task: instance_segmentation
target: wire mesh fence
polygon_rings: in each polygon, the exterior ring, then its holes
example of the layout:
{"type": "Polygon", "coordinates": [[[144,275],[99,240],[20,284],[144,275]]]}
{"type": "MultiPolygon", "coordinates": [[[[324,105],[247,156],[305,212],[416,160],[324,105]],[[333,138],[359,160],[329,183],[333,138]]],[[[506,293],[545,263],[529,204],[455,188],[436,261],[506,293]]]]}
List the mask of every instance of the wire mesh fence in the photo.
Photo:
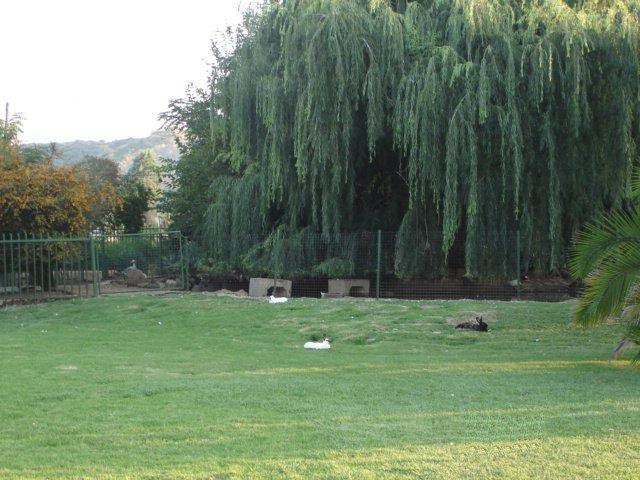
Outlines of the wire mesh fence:
{"type": "Polygon", "coordinates": [[[212,251],[192,242],[186,242],[180,232],[149,231],[138,234],[93,234],[83,238],[65,237],[46,238],[22,235],[2,235],[0,242],[0,305],[117,293],[154,291],[197,290],[242,292],[253,296],[280,295],[298,297],[347,297],[417,299],[482,299],[503,300],[522,299],[548,301],[558,301],[577,296],[581,287],[570,278],[536,276],[525,270],[513,278],[473,279],[465,275],[464,249],[452,249],[445,265],[431,270],[427,265],[419,275],[403,276],[399,274],[395,233],[371,232],[350,233],[327,238],[320,235],[307,233],[292,238],[280,237],[244,242],[245,249],[234,254],[226,250],[215,258],[212,251]]]}
{"type": "MultiPolygon", "coordinates": [[[[199,290],[219,290],[244,291],[253,296],[280,293],[295,297],[351,297],[417,299],[472,299],[505,300],[521,299],[547,301],[559,301],[575,297],[581,288],[573,279],[561,276],[537,275],[528,269],[519,252],[509,252],[506,258],[515,259],[511,276],[501,275],[494,278],[477,279],[466,276],[464,248],[456,245],[449,253],[445,262],[433,267],[427,260],[417,274],[401,275],[399,265],[404,259],[398,258],[395,233],[373,232],[360,232],[339,235],[327,238],[315,233],[291,237],[281,236],[254,240],[251,247],[235,257],[227,250],[217,257],[205,259],[200,254],[200,266],[192,268],[191,286],[199,290]],[[199,274],[193,275],[195,269],[199,274]]],[[[421,258],[421,252],[416,252],[416,258],[421,258]]]]}
{"type": "Polygon", "coordinates": [[[184,288],[184,263],[182,259],[182,236],[177,232],[159,232],[130,235],[103,235],[95,234],[85,237],[39,237],[20,234],[4,234],[0,236],[0,306],[76,297],[83,298],[102,294],[154,290],[178,290],[184,288]]]}
{"type": "Polygon", "coordinates": [[[176,290],[183,289],[185,285],[183,254],[183,239],[180,232],[148,231],[142,233],[132,234],[94,235],[97,253],[97,268],[101,275],[100,293],[105,294],[152,290],[176,290]]]}

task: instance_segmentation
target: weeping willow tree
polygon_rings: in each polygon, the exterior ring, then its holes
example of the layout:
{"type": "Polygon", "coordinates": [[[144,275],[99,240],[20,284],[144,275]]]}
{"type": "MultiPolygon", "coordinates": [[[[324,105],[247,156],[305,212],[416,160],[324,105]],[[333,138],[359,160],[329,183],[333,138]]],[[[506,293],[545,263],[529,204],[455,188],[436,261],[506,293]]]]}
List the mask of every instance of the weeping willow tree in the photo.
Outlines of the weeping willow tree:
{"type": "MultiPolygon", "coordinates": [[[[217,57],[210,89],[192,103],[207,106],[208,122],[181,119],[189,138],[181,162],[210,162],[222,167],[209,172],[208,209],[196,222],[201,240],[220,258],[239,268],[250,259],[268,269],[268,257],[289,240],[312,233],[330,241],[348,232],[376,229],[396,231],[395,270],[401,277],[445,275],[454,253],[463,257],[466,274],[476,278],[513,278],[520,268],[547,275],[565,266],[567,245],[580,225],[598,212],[618,206],[628,188],[629,172],[637,162],[640,103],[640,3],[636,0],[431,0],[407,2],[382,0],[291,0],[268,3],[247,17],[230,54],[217,57]],[[256,248],[254,238],[267,239],[256,248]]],[[[296,241],[291,241],[290,257],[305,253],[294,253],[296,241]]]]}

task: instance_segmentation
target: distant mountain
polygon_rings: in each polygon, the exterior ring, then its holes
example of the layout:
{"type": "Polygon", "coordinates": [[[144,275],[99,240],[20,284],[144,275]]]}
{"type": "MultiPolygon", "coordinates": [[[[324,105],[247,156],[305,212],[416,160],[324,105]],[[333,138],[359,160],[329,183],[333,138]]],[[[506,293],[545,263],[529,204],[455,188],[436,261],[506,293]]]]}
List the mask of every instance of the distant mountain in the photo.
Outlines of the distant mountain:
{"type": "Polygon", "coordinates": [[[57,145],[63,153],[61,157],[56,160],[56,164],[72,165],[78,162],[88,155],[105,157],[113,159],[119,164],[121,172],[125,173],[129,168],[134,158],[144,150],[150,149],[159,157],[177,159],[179,154],[171,133],[161,130],[152,133],[148,138],[132,138],[110,141],[75,141],[58,143],[57,145]]]}

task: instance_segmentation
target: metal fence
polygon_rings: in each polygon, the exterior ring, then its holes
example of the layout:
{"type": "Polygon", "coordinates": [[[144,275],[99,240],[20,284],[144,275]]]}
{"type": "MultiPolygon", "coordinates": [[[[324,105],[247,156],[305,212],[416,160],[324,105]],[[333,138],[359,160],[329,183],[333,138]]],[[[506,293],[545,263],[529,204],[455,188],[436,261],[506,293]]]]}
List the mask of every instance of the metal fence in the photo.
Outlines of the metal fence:
{"type": "Polygon", "coordinates": [[[395,235],[381,232],[350,233],[329,240],[314,234],[268,243],[257,240],[244,245],[244,253],[235,256],[228,252],[211,259],[203,246],[185,241],[179,232],[156,231],[137,234],[95,234],[85,237],[57,237],[45,238],[21,235],[0,235],[0,306],[64,298],[96,296],[102,294],[153,291],[169,291],[187,289],[213,291],[225,290],[250,292],[251,281],[271,286],[258,295],[277,292],[285,284],[286,294],[296,297],[352,297],[418,299],[485,299],[504,300],[521,299],[551,301],[563,300],[577,296],[580,286],[571,279],[558,277],[537,277],[526,272],[513,279],[475,280],[464,276],[464,250],[452,250],[445,270],[404,278],[396,275],[395,235]]]}
{"type": "Polygon", "coordinates": [[[422,273],[403,278],[397,274],[396,233],[372,232],[346,233],[330,240],[314,233],[292,239],[282,238],[277,241],[261,239],[252,241],[253,246],[245,249],[249,252],[237,256],[229,268],[227,251],[221,258],[206,259],[206,255],[200,255],[198,274],[190,278],[191,286],[199,290],[215,291],[219,290],[250,291],[251,279],[259,279],[264,284],[270,280],[274,291],[282,285],[282,281],[291,282],[289,294],[294,297],[333,297],[348,296],[374,298],[423,299],[464,299],[561,301],[577,296],[581,286],[572,279],[559,276],[537,275],[527,269],[517,253],[513,252],[508,258],[515,258],[512,277],[478,280],[465,276],[464,248],[453,248],[444,267],[436,271],[425,268],[422,273]]]}
{"type": "Polygon", "coordinates": [[[91,239],[67,237],[44,238],[31,236],[9,234],[1,236],[0,245],[0,303],[4,305],[29,301],[36,301],[73,297],[86,297],[98,294],[99,282],[96,273],[96,258],[91,239]]]}
{"type": "Polygon", "coordinates": [[[39,237],[20,234],[4,234],[0,236],[0,306],[21,303],[35,302],[76,297],[88,297],[103,294],[153,290],[179,290],[185,287],[184,263],[182,259],[182,237],[179,232],[159,232],[130,235],[103,235],[95,234],[85,237],[39,237]]]}
{"type": "Polygon", "coordinates": [[[147,231],[142,233],[130,234],[98,235],[94,237],[97,253],[97,268],[101,277],[100,290],[102,294],[152,290],[177,290],[185,288],[185,272],[183,258],[183,238],[180,232],[147,231]]]}

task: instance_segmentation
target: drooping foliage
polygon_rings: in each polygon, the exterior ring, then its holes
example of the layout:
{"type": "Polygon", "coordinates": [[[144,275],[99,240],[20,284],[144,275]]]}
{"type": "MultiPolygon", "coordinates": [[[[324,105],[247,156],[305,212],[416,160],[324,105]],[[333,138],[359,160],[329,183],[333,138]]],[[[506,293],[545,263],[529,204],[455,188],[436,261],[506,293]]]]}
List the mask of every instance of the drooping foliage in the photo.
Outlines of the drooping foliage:
{"type": "Polygon", "coordinates": [[[629,187],[629,172],[637,161],[640,103],[640,3],[636,0],[442,0],[403,2],[380,0],[291,0],[270,3],[247,16],[229,55],[216,54],[210,89],[173,104],[164,119],[181,132],[181,158],[175,171],[173,215],[210,249],[210,255],[236,269],[268,264],[275,250],[305,232],[319,233],[328,243],[346,232],[379,229],[396,232],[395,271],[400,277],[445,275],[454,253],[462,259],[467,276],[483,278],[513,278],[520,269],[546,274],[564,267],[568,243],[579,226],[598,212],[618,206],[629,187]],[[207,188],[205,205],[189,211],[190,178],[207,188]],[[267,239],[256,247],[256,238],[267,239]]]}

